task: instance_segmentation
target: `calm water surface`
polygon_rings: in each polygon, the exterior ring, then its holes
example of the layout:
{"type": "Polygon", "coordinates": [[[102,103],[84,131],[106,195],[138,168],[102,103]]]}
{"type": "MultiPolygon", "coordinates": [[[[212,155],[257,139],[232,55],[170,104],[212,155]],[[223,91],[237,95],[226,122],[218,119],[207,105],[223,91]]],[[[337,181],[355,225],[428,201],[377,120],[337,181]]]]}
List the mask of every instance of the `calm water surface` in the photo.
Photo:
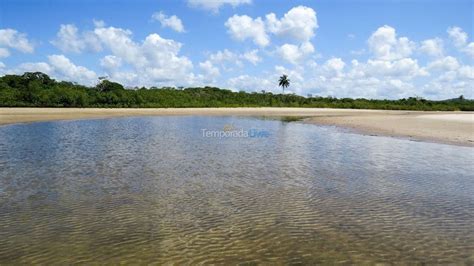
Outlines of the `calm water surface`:
{"type": "Polygon", "coordinates": [[[474,263],[474,149],[470,148],[345,133],[335,128],[250,118],[226,117],[148,117],[38,123],[0,127],[0,264],[41,263],[171,263],[206,263],[223,264],[237,262],[270,264],[359,263],[474,263]],[[204,138],[201,129],[221,130],[225,124],[233,124],[235,128],[266,130],[271,135],[266,138],[204,138]]]}

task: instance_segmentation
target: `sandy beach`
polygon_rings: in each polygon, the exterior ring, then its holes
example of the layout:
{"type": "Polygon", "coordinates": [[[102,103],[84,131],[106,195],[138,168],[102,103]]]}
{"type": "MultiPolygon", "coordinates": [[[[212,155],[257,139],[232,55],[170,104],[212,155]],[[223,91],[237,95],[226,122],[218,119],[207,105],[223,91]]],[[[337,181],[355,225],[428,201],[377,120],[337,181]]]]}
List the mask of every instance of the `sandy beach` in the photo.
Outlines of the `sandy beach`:
{"type": "Polygon", "coordinates": [[[364,110],[339,109],[301,108],[184,108],[146,109],[140,109],[68,108],[0,108],[0,125],[45,121],[83,119],[91,119],[132,116],[194,115],[208,115],[225,116],[229,115],[242,116],[295,116],[306,117],[303,122],[307,123],[342,127],[356,133],[407,138],[415,140],[437,142],[466,146],[474,146],[474,112],[428,112],[406,111],[364,110]]]}

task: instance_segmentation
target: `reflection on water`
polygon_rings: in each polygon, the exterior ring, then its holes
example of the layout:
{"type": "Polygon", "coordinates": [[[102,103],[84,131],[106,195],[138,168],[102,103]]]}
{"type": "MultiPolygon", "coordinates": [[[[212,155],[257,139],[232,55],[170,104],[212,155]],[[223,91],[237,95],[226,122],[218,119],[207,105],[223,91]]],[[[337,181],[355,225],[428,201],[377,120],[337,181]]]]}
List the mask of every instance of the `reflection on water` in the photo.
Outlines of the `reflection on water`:
{"type": "Polygon", "coordinates": [[[0,263],[142,263],[226,263],[231,262],[270,263],[375,263],[380,262],[425,263],[474,263],[474,180],[472,164],[474,149],[470,148],[344,133],[333,128],[276,121],[231,117],[148,117],[41,123],[0,127],[0,263]],[[220,130],[226,123],[241,128],[260,128],[271,133],[268,138],[203,138],[201,128],[220,130]]]}

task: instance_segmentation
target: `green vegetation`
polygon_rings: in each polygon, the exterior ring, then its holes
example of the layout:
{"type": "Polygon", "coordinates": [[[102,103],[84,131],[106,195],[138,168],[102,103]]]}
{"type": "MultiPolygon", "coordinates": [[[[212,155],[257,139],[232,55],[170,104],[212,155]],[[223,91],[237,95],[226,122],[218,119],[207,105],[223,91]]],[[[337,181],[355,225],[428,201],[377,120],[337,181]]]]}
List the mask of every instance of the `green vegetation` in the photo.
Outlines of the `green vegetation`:
{"type": "Polygon", "coordinates": [[[433,101],[416,98],[412,98],[396,100],[380,100],[321,97],[305,97],[292,94],[274,94],[263,91],[261,93],[233,92],[229,90],[210,87],[178,89],[174,88],[145,88],[125,89],[121,84],[103,79],[95,87],[88,87],[64,81],[59,82],[52,79],[45,74],[38,72],[19,75],[6,75],[0,78],[0,106],[5,107],[137,107],[143,108],[184,107],[311,107],[334,108],[377,109],[412,110],[474,111],[474,101],[460,97],[455,99],[440,101],[433,101]]]}
{"type": "Polygon", "coordinates": [[[289,87],[290,83],[290,80],[289,80],[287,75],[282,75],[279,79],[279,86],[282,87],[283,93],[284,93],[285,88],[289,87]]]}

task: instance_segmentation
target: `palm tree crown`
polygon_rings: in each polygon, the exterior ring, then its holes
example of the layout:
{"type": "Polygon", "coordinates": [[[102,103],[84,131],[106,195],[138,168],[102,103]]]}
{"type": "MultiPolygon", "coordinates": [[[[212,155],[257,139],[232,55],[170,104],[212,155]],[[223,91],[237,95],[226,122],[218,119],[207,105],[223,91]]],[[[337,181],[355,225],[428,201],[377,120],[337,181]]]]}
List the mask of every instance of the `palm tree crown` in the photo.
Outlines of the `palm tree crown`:
{"type": "Polygon", "coordinates": [[[289,80],[287,75],[285,74],[283,75],[279,78],[279,86],[281,86],[283,90],[283,94],[284,93],[284,89],[288,87],[290,84],[290,80],[289,80]]]}

